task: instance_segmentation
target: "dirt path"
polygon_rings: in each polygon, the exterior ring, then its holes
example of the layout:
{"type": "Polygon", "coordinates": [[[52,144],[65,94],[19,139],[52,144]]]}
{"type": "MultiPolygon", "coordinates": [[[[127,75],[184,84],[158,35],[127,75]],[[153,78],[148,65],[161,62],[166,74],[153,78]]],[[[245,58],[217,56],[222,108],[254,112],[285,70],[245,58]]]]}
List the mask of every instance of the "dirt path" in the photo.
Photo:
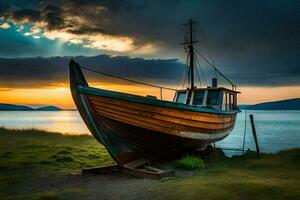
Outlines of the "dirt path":
{"type": "Polygon", "coordinates": [[[138,178],[123,174],[118,172],[112,174],[98,175],[84,175],[80,174],[59,176],[43,177],[39,178],[35,183],[36,187],[41,193],[51,191],[55,193],[57,197],[57,199],[79,199],[81,200],[86,199],[90,200],[95,199],[107,200],[118,199],[128,199],[132,200],[149,199],[165,199],[164,194],[165,192],[163,186],[162,181],[158,180],[154,180],[144,179],[138,178]]]}

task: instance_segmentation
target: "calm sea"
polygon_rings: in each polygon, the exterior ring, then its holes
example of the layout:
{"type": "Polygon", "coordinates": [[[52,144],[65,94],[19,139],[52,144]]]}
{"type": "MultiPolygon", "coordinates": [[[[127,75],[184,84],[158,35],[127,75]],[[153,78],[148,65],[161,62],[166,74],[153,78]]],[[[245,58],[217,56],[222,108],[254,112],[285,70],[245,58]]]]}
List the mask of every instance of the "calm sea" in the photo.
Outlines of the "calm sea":
{"type": "MultiPolygon", "coordinates": [[[[255,146],[251,130],[248,114],[252,113],[254,116],[258,139],[260,147],[263,152],[276,152],[285,149],[300,147],[300,111],[247,111],[246,126],[245,148],[255,149],[255,146]]],[[[77,111],[0,111],[0,126],[3,126],[7,128],[22,129],[33,128],[56,132],[60,132],[64,134],[73,134],[77,135],[82,134],[90,134],[77,111]]],[[[245,125],[245,111],[238,114],[237,121],[234,129],[228,137],[216,144],[218,147],[240,149],[242,148],[245,125]]]]}

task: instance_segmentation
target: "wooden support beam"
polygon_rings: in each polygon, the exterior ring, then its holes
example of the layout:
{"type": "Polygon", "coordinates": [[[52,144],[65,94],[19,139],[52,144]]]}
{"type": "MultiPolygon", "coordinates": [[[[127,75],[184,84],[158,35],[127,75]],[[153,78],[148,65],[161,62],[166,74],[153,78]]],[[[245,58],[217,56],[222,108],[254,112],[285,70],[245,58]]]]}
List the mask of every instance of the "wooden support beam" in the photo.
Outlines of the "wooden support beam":
{"type": "Polygon", "coordinates": [[[120,171],[121,167],[122,166],[120,166],[116,164],[117,165],[111,165],[99,167],[87,168],[83,169],[82,172],[84,174],[107,174],[115,172],[120,171]]]}
{"type": "Polygon", "coordinates": [[[117,165],[112,165],[100,167],[88,168],[82,170],[83,175],[84,174],[108,174],[120,171],[125,174],[126,174],[142,178],[155,179],[160,179],[169,177],[173,177],[175,176],[175,172],[171,170],[164,170],[149,166],[145,164],[149,164],[149,161],[145,159],[140,159],[142,160],[137,160],[129,163],[123,166],[117,165]]]}
{"type": "Polygon", "coordinates": [[[259,158],[260,156],[260,151],[258,143],[256,131],[255,127],[253,114],[251,114],[249,115],[251,124],[252,130],[253,135],[256,147],[256,151],[258,155],[259,158]]]}
{"type": "Polygon", "coordinates": [[[154,169],[149,170],[145,168],[144,169],[140,169],[134,168],[123,167],[122,171],[125,175],[126,174],[138,177],[152,179],[160,179],[164,178],[173,177],[175,176],[175,172],[171,170],[163,171],[165,170],[160,170],[156,169],[156,171],[153,171],[154,169]]]}

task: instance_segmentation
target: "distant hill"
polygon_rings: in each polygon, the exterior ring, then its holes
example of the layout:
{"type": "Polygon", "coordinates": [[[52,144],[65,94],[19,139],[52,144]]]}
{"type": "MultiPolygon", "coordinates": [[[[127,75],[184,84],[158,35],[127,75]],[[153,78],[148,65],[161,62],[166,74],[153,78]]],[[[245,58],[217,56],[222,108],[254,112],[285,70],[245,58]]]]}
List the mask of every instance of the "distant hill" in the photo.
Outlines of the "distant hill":
{"type": "Polygon", "coordinates": [[[246,108],[252,105],[238,105],[238,108],[242,110],[248,109],[246,108]]]}
{"type": "Polygon", "coordinates": [[[62,109],[55,106],[46,106],[38,108],[32,108],[28,106],[18,105],[10,104],[6,104],[0,103],[0,111],[58,111],[62,110],[62,109]]]}
{"type": "Polygon", "coordinates": [[[0,110],[5,111],[12,111],[10,110],[19,111],[27,111],[34,110],[33,108],[26,106],[21,105],[5,104],[0,104],[0,110]]]}
{"type": "Polygon", "coordinates": [[[271,102],[266,102],[253,105],[243,106],[243,105],[238,107],[241,109],[254,110],[300,110],[300,98],[296,98],[294,99],[290,99],[277,101],[271,102]]]}
{"type": "Polygon", "coordinates": [[[58,107],[54,106],[46,106],[38,108],[37,108],[34,110],[41,111],[61,111],[62,109],[58,107]]]}

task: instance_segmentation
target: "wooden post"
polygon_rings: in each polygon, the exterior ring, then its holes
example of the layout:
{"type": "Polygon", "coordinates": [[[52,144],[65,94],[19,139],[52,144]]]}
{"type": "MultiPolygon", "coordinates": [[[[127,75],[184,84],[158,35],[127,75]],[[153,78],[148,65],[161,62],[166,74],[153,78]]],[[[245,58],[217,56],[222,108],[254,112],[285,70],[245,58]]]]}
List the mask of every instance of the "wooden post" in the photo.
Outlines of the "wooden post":
{"type": "Polygon", "coordinates": [[[162,86],[160,89],[160,93],[161,99],[162,101],[162,86]]]}
{"type": "Polygon", "coordinates": [[[256,131],[255,127],[253,114],[251,114],[249,115],[251,124],[252,130],[253,135],[256,147],[256,151],[258,155],[259,158],[260,156],[260,151],[258,143],[256,131]]]}

